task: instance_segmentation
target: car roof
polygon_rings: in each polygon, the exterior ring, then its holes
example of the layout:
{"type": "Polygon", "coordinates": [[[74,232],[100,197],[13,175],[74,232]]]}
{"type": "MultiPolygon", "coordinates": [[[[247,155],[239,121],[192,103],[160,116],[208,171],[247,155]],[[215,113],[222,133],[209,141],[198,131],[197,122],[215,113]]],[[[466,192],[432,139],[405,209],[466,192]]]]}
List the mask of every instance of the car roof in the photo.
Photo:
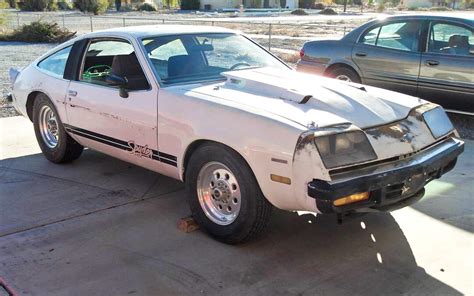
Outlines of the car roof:
{"type": "Polygon", "coordinates": [[[474,24],[474,14],[470,13],[451,13],[444,12],[440,13],[436,13],[416,14],[405,14],[383,17],[379,19],[385,20],[408,19],[432,20],[455,20],[468,23],[474,24]]]}
{"type": "Polygon", "coordinates": [[[110,36],[121,36],[125,37],[131,36],[135,38],[145,38],[149,37],[171,35],[188,34],[211,33],[237,33],[237,31],[232,30],[220,27],[210,26],[179,25],[170,25],[165,24],[161,25],[150,25],[140,26],[120,27],[109,29],[99,31],[83,35],[80,37],[87,38],[110,36]]]}
{"type": "Polygon", "coordinates": [[[420,20],[451,21],[456,22],[470,26],[474,26],[474,17],[472,13],[426,13],[424,14],[402,14],[390,16],[386,15],[376,18],[356,28],[344,36],[341,40],[343,40],[346,42],[356,42],[360,35],[364,31],[371,26],[390,21],[403,20],[420,20]]]}

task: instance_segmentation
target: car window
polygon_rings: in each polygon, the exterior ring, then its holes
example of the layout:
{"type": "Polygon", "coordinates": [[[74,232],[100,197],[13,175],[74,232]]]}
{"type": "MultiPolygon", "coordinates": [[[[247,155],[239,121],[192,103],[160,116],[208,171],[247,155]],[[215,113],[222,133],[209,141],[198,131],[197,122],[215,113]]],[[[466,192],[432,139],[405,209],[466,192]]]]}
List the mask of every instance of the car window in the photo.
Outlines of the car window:
{"type": "Polygon", "coordinates": [[[397,22],[388,24],[381,27],[376,43],[376,47],[381,47],[395,49],[403,51],[418,51],[419,31],[420,29],[419,22],[413,21],[407,21],[405,22],[397,22]]]}
{"type": "MultiPolygon", "coordinates": [[[[180,55],[189,55],[185,48],[182,41],[179,37],[173,36],[175,37],[168,37],[161,40],[162,42],[155,44],[156,48],[150,51],[148,55],[159,76],[163,79],[166,79],[168,75],[167,66],[169,58],[173,56],[180,55]]],[[[148,39],[147,45],[150,41],[148,39]]]]}
{"type": "Polygon", "coordinates": [[[69,46],[49,56],[38,63],[38,67],[43,70],[54,76],[59,78],[63,78],[64,73],[68,57],[71,50],[72,46],[69,46]]]}
{"type": "Polygon", "coordinates": [[[474,36],[473,31],[465,27],[458,25],[446,23],[436,23],[431,26],[429,42],[428,43],[428,52],[440,53],[454,55],[469,55],[471,49],[474,49],[474,36]]]}
{"type": "Polygon", "coordinates": [[[142,42],[156,73],[163,84],[169,84],[217,79],[223,79],[222,72],[252,68],[269,67],[281,69],[288,69],[287,66],[260,47],[248,39],[238,34],[230,33],[203,33],[201,34],[187,34],[171,36],[161,36],[143,39],[142,42]],[[161,49],[163,49],[163,53],[159,54],[161,49]],[[166,45],[168,50],[164,51],[166,45]]]}
{"type": "Polygon", "coordinates": [[[137,58],[132,45],[129,42],[120,40],[96,40],[91,42],[86,52],[80,77],[80,80],[89,83],[113,87],[107,80],[108,76],[115,75],[125,78],[128,82],[125,88],[129,90],[138,90],[149,89],[149,84],[137,58]]]}
{"type": "Polygon", "coordinates": [[[371,45],[375,45],[380,28],[380,26],[377,27],[372,29],[367,32],[364,36],[361,41],[361,43],[371,45]]]}

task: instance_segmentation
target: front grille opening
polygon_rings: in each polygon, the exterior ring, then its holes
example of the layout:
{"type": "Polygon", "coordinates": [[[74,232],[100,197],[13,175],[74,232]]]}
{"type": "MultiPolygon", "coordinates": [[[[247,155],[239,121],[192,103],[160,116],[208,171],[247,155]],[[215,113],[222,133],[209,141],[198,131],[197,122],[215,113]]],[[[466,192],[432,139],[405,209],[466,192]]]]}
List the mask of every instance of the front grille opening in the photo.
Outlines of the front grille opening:
{"type": "Polygon", "coordinates": [[[390,185],[386,187],[386,193],[385,198],[388,199],[399,198],[402,194],[403,188],[405,184],[403,183],[400,183],[396,184],[390,185]]]}

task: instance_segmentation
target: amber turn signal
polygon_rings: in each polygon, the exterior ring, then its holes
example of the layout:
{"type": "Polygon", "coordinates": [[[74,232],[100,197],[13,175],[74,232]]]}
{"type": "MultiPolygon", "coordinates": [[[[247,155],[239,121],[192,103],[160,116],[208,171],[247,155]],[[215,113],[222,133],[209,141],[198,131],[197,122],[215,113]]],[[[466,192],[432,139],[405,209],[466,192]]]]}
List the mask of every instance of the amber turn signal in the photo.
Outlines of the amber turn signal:
{"type": "Polygon", "coordinates": [[[369,198],[369,192],[361,192],[363,193],[358,193],[354,194],[344,197],[334,200],[333,203],[334,206],[340,206],[349,204],[361,201],[366,200],[369,198]]]}
{"type": "Polygon", "coordinates": [[[273,174],[270,175],[271,180],[277,182],[289,185],[291,185],[291,179],[286,177],[273,174]]]}

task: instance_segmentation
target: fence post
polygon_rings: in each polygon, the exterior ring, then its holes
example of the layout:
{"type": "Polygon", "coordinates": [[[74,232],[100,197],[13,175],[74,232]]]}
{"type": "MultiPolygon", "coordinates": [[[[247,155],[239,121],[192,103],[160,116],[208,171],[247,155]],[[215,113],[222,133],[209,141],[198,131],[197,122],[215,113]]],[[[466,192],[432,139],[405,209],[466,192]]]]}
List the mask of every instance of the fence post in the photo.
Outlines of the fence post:
{"type": "Polygon", "coordinates": [[[126,25],[125,22],[126,22],[125,18],[123,18],[123,27],[127,26],[126,25]]]}
{"type": "Polygon", "coordinates": [[[162,24],[166,23],[165,22],[165,19],[162,19],[162,24]]]}
{"type": "Polygon", "coordinates": [[[20,25],[20,21],[19,12],[17,12],[17,26],[19,29],[20,25]]]}
{"type": "Polygon", "coordinates": [[[344,26],[344,37],[346,34],[346,26],[344,26]]]}
{"type": "Polygon", "coordinates": [[[92,16],[90,16],[90,29],[92,33],[93,31],[93,23],[92,16]]]}
{"type": "Polygon", "coordinates": [[[63,28],[65,28],[65,17],[63,13],[62,18],[63,28]]]}
{"type": "Polygon", "coordinates": [[[272,24],[269,24],[269,32],[268,30],[269,34],[269,39],[268,43],[269,42],[268,46],[268,50],[271,51],[271,42],[272,28],[272,24]]]}
{"type": "Polygon", "coordinates": [[[214,26],[214,21],[211,22],[212,26],[214,26]]]}

